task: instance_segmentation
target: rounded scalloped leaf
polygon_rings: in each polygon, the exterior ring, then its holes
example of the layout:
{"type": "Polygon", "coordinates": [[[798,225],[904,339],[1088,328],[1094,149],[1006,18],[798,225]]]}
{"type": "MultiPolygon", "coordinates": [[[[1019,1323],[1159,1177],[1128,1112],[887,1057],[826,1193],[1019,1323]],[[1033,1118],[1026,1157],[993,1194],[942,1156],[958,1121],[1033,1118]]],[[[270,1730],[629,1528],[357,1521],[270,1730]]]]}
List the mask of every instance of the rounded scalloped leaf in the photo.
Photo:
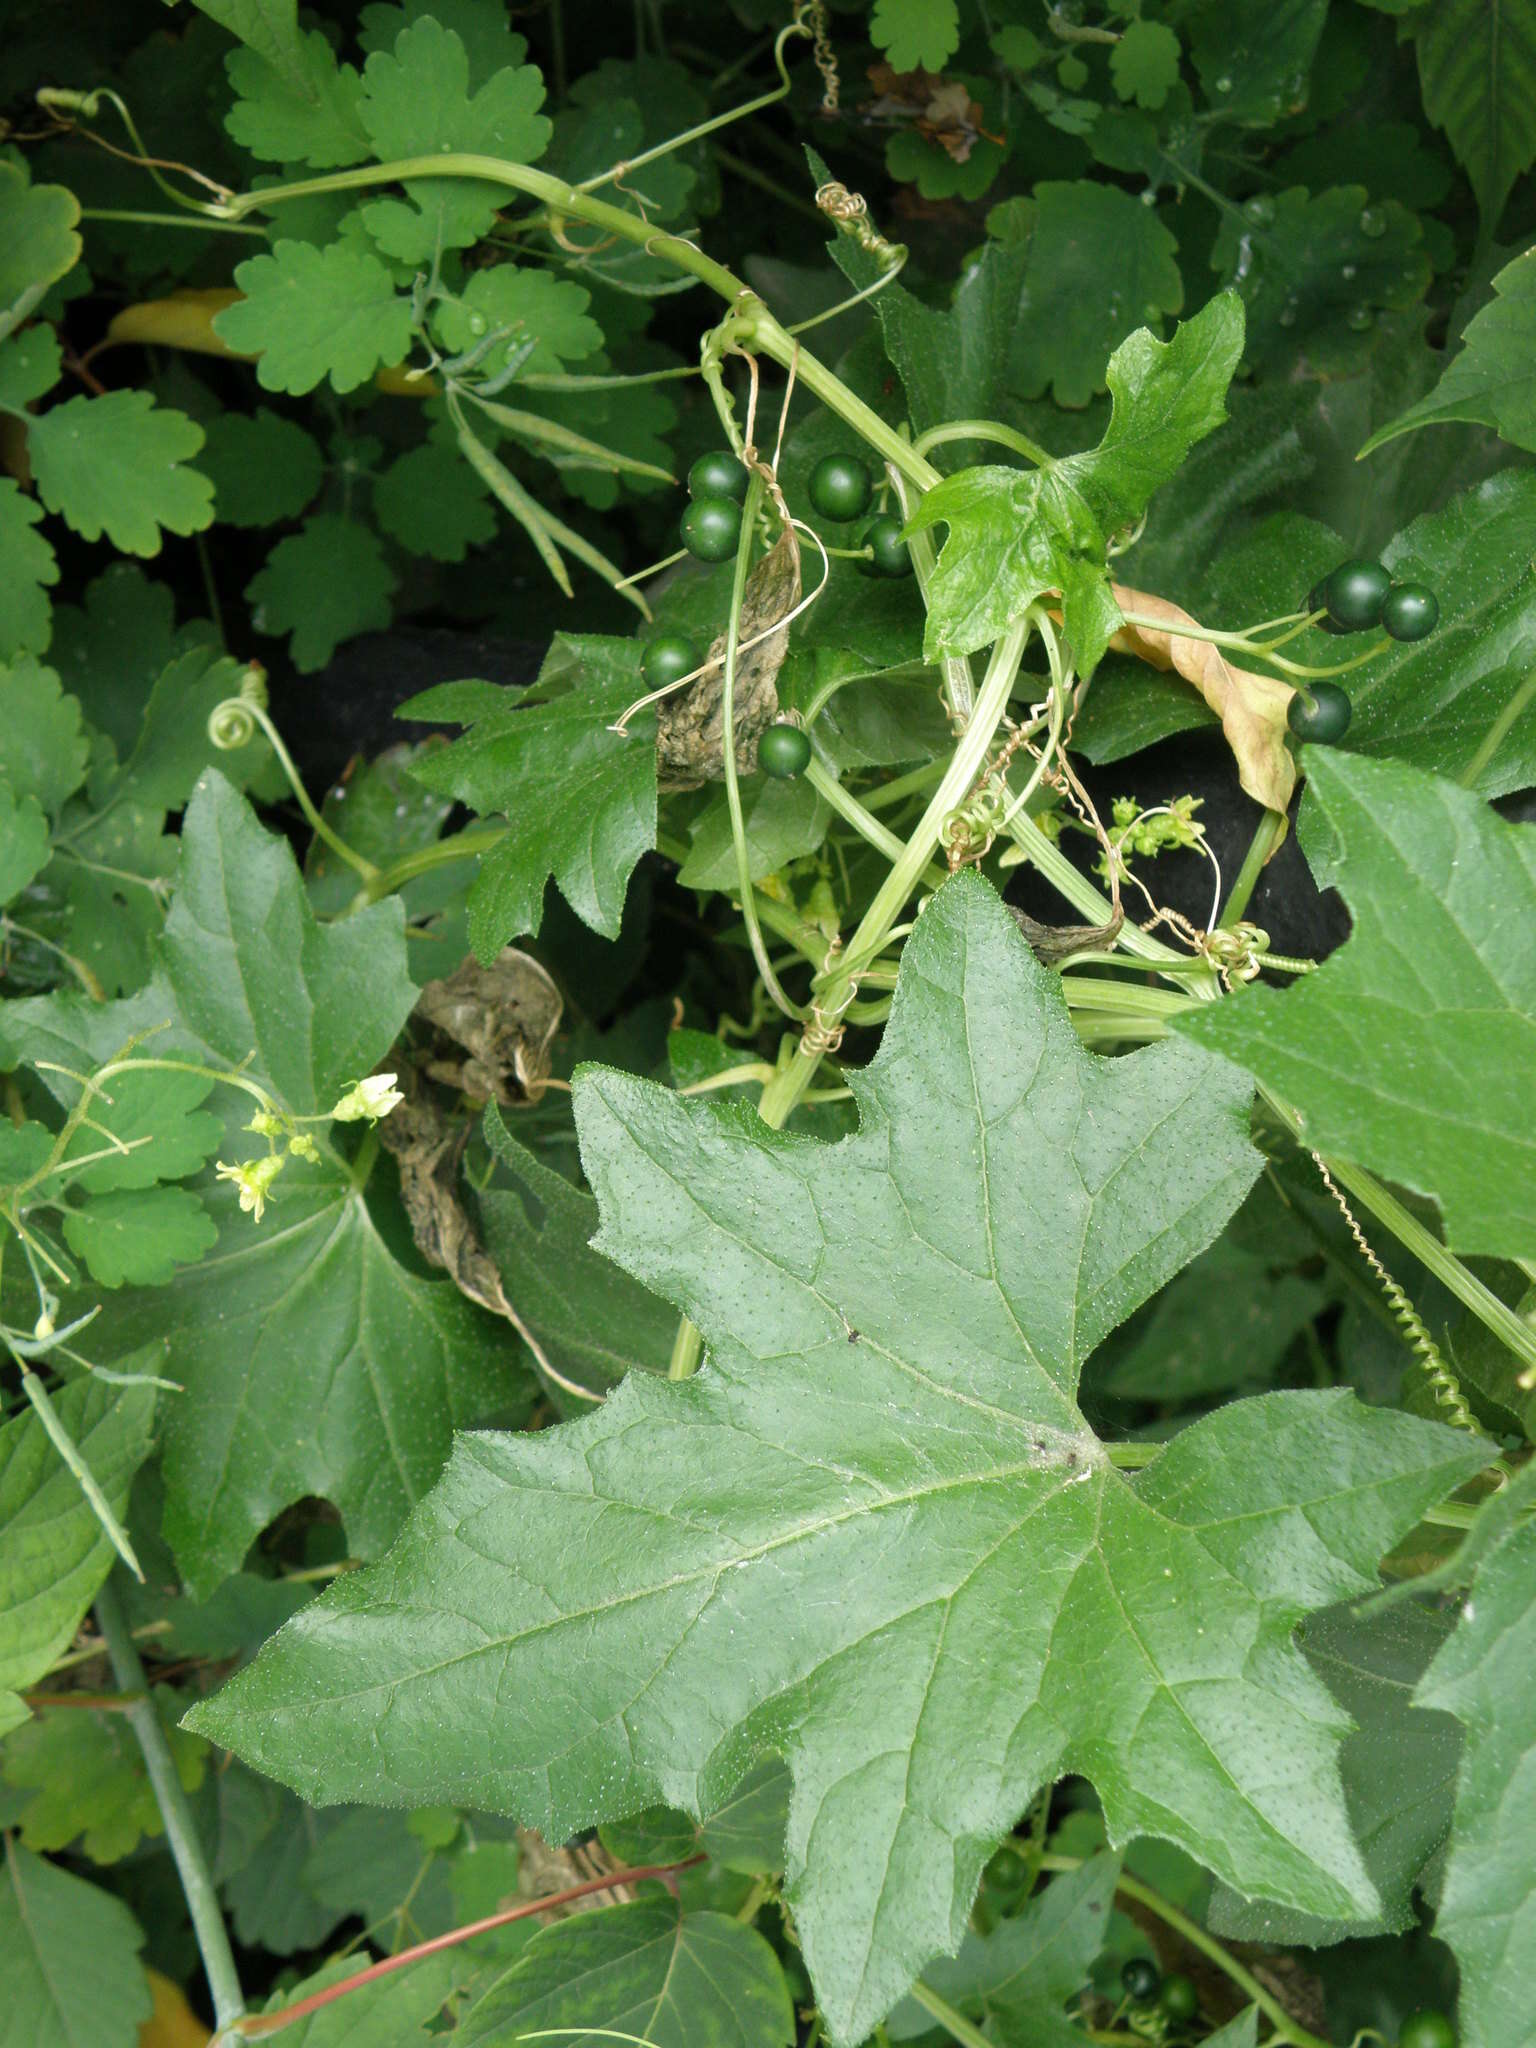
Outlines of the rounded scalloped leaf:
{"type": "Polygon", "coordinates": [[[0,333],[5,332],[34,305],[44,289],[71,270],[81,255],[82,239],[75,231],[80,215],[79,201],[69,189],[55,185],[31,186],[23,172],[10,165],[0,165],[0,333]]]}

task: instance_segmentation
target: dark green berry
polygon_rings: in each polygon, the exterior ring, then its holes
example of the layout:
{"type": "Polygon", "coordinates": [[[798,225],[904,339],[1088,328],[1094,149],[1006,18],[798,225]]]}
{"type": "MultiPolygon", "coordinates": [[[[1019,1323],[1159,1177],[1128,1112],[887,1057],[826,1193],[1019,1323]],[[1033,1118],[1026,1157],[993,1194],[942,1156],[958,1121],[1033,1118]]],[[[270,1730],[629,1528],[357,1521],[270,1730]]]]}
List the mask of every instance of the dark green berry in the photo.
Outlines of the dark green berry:
{"type": "Polygon", "coordinates": [[[1383,603],[1391,586],[1390,575],[1379,563],[1362,559],[1352,559],[1336,567],[1322,585],[1323,600],[1332,621],[1348,633],[1373,629],[1380,623],[1383,603]]]}
{"type": "Polygon", "coordinates": [[[1156,1997],[1161,1983],[1161,1974],[1156,1965],[1150,1958],[1138,1956],[1126,1961],[1121,1974],[1122,1984],[1127,1997],[1139,2006],[1149,2005],[1156,1997]]]}
{"type": "Polygon", "coordinates": [[[692,465],[688,474],[688,490],[694,499],[724,497],[741,504],[745,497],[748,481],[748,471],[730,450],[715,450],[700,456],[692,465]]]}
{"type": "Polygon", "coordinates": [[[1380,623],[1391,637],[1399,641],[1412,642],[1426,638],[1434,629],[1439,619],[1439,604],[1434,592],[1423,584],[1404,583],[1391,586],[1381,608],[1380,623]]]}
{"type": "Polygon", "coordinates": [[[1158,1995],[1158,2003],[1169,2018],[1179,2022],[1186,2022],[1195,2018],[1199,2009],[1199,1998],[1195,1985],[1187,1975],[1173,1973],[1163,1978],[1158,1995]]]}
{"type": "Polygon", "coordinates": [[[1454,2027],[1446,2015],[1434,2009],[1418,2009],[1406,2017],[1399,2032],[1398,2048],[1457,2048],[1457,2035],[1454,2027]]]}
{"type": "Polygon", "coordinates": [[[1287,713],[1287,727],[1298,739],[1315,744],[1333,744],[1342,738],[1349,726],[1352,714],[1351,700],[1342,688],[1327,681],[1319,681],[1310,686],[1311,703],[1301,689],[1293,695],[1287,713]]]}
{"type": "Polygon", "coordinates": [[[1309,614],[1322,613],[1322,617],[1313,621],[1320,631],[1339,636],[1349,630],[1336,622],[1327,613],[1325,581],[1319,581],[1312,588],[1308,595],[1305,608],[1309,614]]]}
{"type": "Polygon", "coordinates": [[[768,726],[760,736],[758,746],[758,765],[765,774],[778,779],[791,779],[800,775],[811,760],[811,744],[805,732],[799,727],[784,723],[776,723],[768,726]]]}
{"type": "Polygon", "coordinates": [[[647,684],[653,689],[668,687],[699,667],[703,657],[696,643],[684,635],[665,632],[647,643],[641,656],[641,673],[647,684]]]}
{"type": "Polygon", "coordinates": [[[912,573],[908,546],[901,537],[902,520],[890,514],[879,514],[868,521],[861,531],[858,544],[871,550],[871,559],[860,563],[861,573],[888,578],[899,578],[912,573]]]}
{"type": "Polygon", "coordinates": [[[809,481],[809,495],[813,508],[824,517],[841,522],[856,519],[866,511],[872,495],[873,484],[870,472],[864,463],[853,457],[830,454],[815,465],[809,481]]]}
{"type": "Polygon", "coordinates": [[[702,496],[694,499],[682,515],[679,529],[683,547],[697,559],[711,564],[723,561],[735,555],[740,533],[742,515],[740,506],[730,498],[719,496],[702,496]]]}

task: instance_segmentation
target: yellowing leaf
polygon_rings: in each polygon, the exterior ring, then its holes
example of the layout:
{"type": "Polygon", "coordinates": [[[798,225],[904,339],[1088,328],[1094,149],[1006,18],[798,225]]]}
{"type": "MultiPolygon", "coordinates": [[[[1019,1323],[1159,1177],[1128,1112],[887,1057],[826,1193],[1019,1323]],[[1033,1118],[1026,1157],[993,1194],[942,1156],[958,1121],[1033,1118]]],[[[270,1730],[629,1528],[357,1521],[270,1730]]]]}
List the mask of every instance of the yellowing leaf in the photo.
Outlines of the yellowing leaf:
{"type": "Polygon", "coordinates": [[[1180,632],[1179,627],[1198,624],[1190,614],[1163,598],[1116,584],[1111,591],[1121,611],[1153,617],[1165,623],[1160,627],[1125,625],[1110,643],[1113,648],[1136,656],[1163,670],[1174,670],[1192,683],[1219,718],[1238,764],[1241,786],[1257,802],[1285,814],[1297,779],[1294,761],[1286,743],[1286,714],[1294,689],[1280,680],[1233,666],[1217,644],[1180,632]]]}

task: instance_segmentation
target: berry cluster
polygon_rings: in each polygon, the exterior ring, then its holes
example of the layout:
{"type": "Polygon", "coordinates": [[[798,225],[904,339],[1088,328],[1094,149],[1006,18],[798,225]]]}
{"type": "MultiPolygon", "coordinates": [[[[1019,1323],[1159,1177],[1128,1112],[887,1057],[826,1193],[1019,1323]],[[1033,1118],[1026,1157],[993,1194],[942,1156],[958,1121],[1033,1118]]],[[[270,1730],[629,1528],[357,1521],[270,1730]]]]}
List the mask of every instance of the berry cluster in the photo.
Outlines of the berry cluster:
{"type": "Polygon", "coordinates": [[[1413,582],[1395,583],[1381,563],[1353,558],[1339,565],[1308,594],[1306,610],[1325,614],[1317,623],[1324,632],[1345,635],[1379,628],[1395,640],[1413,643],[1430,635],[1439,620],[1439,604],[1434,592],[1425,585],[1413,582]]]}
{"type": "MultiPolygon", "coordinates": [[[[843,523],[862,518],[873,497],[873,480],[865,463],[851,456],[829,455],[816,464],[809,480],[809,495],[814,510],[825,519],[843,523]]],[[[859,565],[863,574],[897,579],[911,572],[908,549],[901,537],[901,519],[887,513],[876,513],[859,528],[854,539],[857,547],[871,552],[859,565]]]]}
{"type": "Polygon", "coordinates": [[[734,556],[739,541],[743,503],[748,485],[748,470],[729,450],[717,450],[699,457],[689,470],[688,485],[691,501],[680,521],[680,537],[684,548],[698,560],[715,564],[734,556]]]}
{"type": "MultiPolygon", "coordinates": [[[[1323,615],[1315,621],[1325,633],[1344,635],[1378,629],[1399,642],[1416,642],[1428,636],[1438,623],[1439,607],[1436,595],[1428,586],[1413,582],[1395,582],[1381,563],[1357,558],[1343,562],[1313,588],[1306,599],[1306,611],[1323,615]]],[[[1288,707],[1287,726],[1298,739],[1315,744],[1332,744],[1341,739],[1351,720],[1352,704],[1346,692],[1334,682],[1318,681],[1295,692],[1288,707]]]]}

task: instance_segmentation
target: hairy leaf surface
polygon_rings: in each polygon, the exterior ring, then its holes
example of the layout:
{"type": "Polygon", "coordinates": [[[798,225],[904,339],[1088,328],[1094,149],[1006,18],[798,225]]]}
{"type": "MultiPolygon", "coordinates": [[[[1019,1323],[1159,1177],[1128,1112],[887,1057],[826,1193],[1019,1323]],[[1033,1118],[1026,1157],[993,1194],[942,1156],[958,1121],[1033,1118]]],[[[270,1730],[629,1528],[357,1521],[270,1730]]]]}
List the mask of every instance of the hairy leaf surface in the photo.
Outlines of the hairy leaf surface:
{"type": "Polygon", "coordinates": [[[882,1051],[856,1082],[861,1131],[829,1147],[602,1069],[577,1082],[583,1156],[603,1213],[599,1246],[695,1319],[711,1365],[684,1386],[633,1374],[597,1414],[534,1438],[470,1436],[388,1560],[309,1607],[193,1724],[318,1799],[473,1799],[514,1811],[550,1837],[660,1801],[702,1814],[765,1749],[782,1753],[795,1779],[786,1849],[790,1893],[817,1995],[839,2040],[862,2038],[934,1953],[957,1947],[983,1862],[1041,1782],[1073,1769],[1094,1779],[1116,1840],[1143,1831],[1185,1842],[1240,1889],[1346,1917],[1377,1905],[1345,1818],[1335,1758],[1344,1718],[1287,1638],[1302,1612],[1368,1586],[1382,1550],[1488,1453],[1461,1435],[1337,1395],[1292,1394],[1235,1404],[1189,1430],[1133,1482],[1115,1474],[1072,1399],[1081,1361],[1101,1337],[1215,1236],[1253,1177],[1244,1085],[1234,1071],[1168,1043],[1111,1063],[1080,1048],[1060,997],[986,883],[964,874],[938,892],[909,943],[882,1051]]]}
{"type": "Polygon", "coordinates": [[[1536,1134],[1529,1111],[1536,1079],[1536,829],[1506,824],[1473,794],[1403,765],[1308,748],[1309,791],[1332,836],[1326,880],[1340,887],[1355,920],[1352,938],[1318,972],[1283,992],[1253,989],[1175,1021],[1182,1035],[1242,1063],[1303,1113],[1307,1143],[1370,1167],[1439,1202],[1453,1249],[1514,1258],[1536,1254],[1536,1134]]]}

